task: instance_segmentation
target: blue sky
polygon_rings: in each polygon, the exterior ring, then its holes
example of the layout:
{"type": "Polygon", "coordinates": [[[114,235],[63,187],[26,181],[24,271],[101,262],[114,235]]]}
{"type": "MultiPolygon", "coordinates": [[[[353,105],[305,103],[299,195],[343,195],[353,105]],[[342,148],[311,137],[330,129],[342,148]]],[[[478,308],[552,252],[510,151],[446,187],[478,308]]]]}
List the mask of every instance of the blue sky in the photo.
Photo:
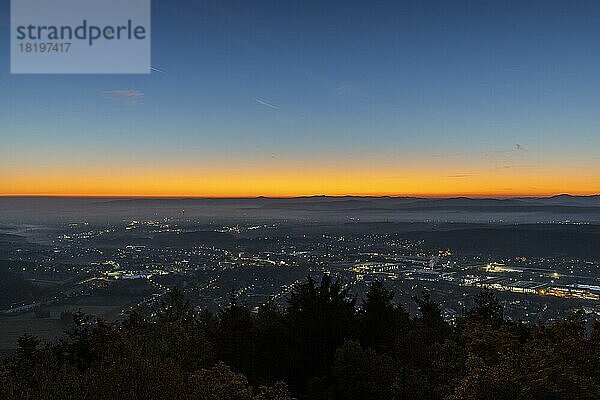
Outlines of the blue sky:
{"type": "MultiPolygon", "coordinates": [[[[478,174],[503,166],[526,166],[534,176],[574,166],[588,171],[589,185],[599,184],[600,44],[600,4],[593,1],[385,1],[374,3],[363,1],[221,1],[153,0],[152,65],[161,71],[146,75],[10,75],[8,56],[0,64],[0,170],[6,186],[14,185],[7,176],[14,172],[30,176],[35,169],[55,169],[57,174],[104,163],[125,167],[162,164],[211,169],[221,162],[240,169],[265,170],[273,159],[285,166],[304,162],[328,165],[365,160],[374,168],[400,170],[407,163],[432,171],[439,169],[439,176],[478,174]]],[[[8,1],[0,5],[1,29],[8,33],[9,19],[8,1]]],[[[0,51],[8,55],[9,35],[0,35],[0,51]]],[[[566,192],[570,183],[563,180],[566,192]]]]}

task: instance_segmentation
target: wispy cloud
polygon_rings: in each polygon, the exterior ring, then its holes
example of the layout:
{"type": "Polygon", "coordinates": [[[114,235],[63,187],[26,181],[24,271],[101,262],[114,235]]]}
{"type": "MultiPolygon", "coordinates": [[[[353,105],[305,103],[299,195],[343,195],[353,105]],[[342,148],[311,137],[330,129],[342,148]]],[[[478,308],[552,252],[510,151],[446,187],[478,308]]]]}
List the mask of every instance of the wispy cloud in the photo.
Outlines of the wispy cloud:
{"type": "Polygon", "coordinates": [[[348,82],[340,82],[335,89],[335,91],[338,97],[346,99],[350,99],[367,100],[369,96],[365,92],[364,90],[354,83],[348,82]]]}
{"type": "Polygon", "coordinates": [[[452,175],[447,175],[444,177],[449,178],[466,178],[471,177],[477,175],[475,174],[456,174],[452,175]]]}
{"type": "Polygon", "coordinates": [[[280,110],[280,107],[265,101],[258,98],[254,98],[253,100],[259,104],[260,104],[275,110],[280,110]]]}
{"type": "Polygon", "coordinates": [[[525,152],[528,150],[520,144],[516,144],[515,149],[515,151],[520,152],[525,152]]]}
{"type": "Polygon", "coordinates": [[[498,150],[478,151],[464,152],[450,153],[446,153],[432,154],[432,157],[452,157],[473,156],[482,155],[486,157],[493,156],[508,156],[513,155],[516,153],[524,153],[529,150],[520,144],[516,144],[511,150],[498,150]]]}
{"type": "Polygon", "coordinates": [[[539,166],[535,164],[534,164],[505,164],[507,165],[498,166],[494,169],[520,169],[535,168],[539,166]]]}
{"type": "Polygon", "coordinates": [[[341,82],[336,88],[336,93],[341,96],[348,97],[352,97],[357,96],[361,94],[360,91],[355,84],[347,82],[341,82]]]}
{"type": "Polygon", "coordinates": [[[134,89],[117,89],[113,90],[103,90],[99,93],[104,97],[108,99],[122,104],[129,105],[134,105],[138,104],[144,98],[144,93],[138,90],[134,89]]]}

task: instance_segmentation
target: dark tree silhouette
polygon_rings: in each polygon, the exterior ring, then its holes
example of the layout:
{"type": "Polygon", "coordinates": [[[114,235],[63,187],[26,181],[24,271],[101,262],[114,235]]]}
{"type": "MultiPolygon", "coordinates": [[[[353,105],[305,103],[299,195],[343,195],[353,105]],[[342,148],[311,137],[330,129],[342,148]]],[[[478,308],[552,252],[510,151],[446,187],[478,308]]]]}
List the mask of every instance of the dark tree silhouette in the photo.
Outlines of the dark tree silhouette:
{"type": "Polygon", "coordinates": [[[296,286],[289,298],[286,318],[289,325],[290,339],[290,356],[291,378],[290,382],[294,387],[299,388],[313,377],[324,377],[330,374],[330,366],[332,365],[336,349],[342,345],[345,339],[353,338],[356,325],[355,301],[342,286],[339,280],[333,281],[329,275],[324,275],[319,286],[310,276],[305,283],[296,286]]]}
{"type": "Polygon", "coordinates": [[[399,337],[406,334],[409,328],[409,316],[401,306],[397,306],[393,304],[394,293],[386,289],[381,281],[375,281],[370,286],[366,294],[366,298],[362,306],[362,312],[360,315],[360,337],[361,341],[365,346],[370,347],[378,351],[383,351],[390,350],[393,346],[395,340],[399,337]]]}
{"type": "Polygon", "coordinates": [[[290,400],[294,398],[316,400],[394,399],[471,400],[523,400],[562,399],[587,400],[600,398],[600,322],[587,326],[587,316],[581,313],[551,324],[530,325],[504,320],[501,305],[489,290],[474,297],[474,304],[453,327],[443,321],[439,307],[427,293],[414,299],[419,308],[419,315],[410,317],[393,302],[393,294],[379,282],[372,283],[359,311],[341,282],[324,275],[319,284],[311,278],[295,287],[288,300],[288,307],[281,310],[272,302],[267,302],[254,314],[233,296],[229,305],[215,314],[205,310],[198,314],[179,290],[173,290],[165,295],[156,316],[147,318],[137,311],[120,323],[111,325],[78,312],[73,314],[73,325],[58,342],[46,344],[31,336],[23,336],[14,355],[0,359],[0,399],[68,399],[112,399],[290,400]]]}

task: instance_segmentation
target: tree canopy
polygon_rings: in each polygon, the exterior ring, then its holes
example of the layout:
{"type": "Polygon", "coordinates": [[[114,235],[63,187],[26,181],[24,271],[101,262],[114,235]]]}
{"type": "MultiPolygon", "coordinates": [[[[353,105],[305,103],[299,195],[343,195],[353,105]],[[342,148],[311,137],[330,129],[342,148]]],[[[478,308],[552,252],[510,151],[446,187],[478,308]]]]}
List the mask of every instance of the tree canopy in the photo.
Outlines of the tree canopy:
{"type": "Polygon", "coordinates": [[[514,400],[537,399],[600,399],[600,323],[586,329],[586,317],[580,313],[551,324],[531,325],[505,320],[501,303],[488,291],[478,294],[471,309],[464,312],[455,325],[450,325],[443,320],[440,308],[427,293],[414,298],[420,313],[412,317],[400,306],[393,303],[394,295],[381,281],[372,283],[363,300],[359,301],[351,296],[340,281],[325,274],[319,283],[311,278],[297,285],[289,296],[286,307],[280,308],[270,300],[253,313],[232,295],[228,305],[216,313],[194,308],[176,288],[165,295],[158,314],[150,319],[136,312],[120,323],[109,324],[80,313],[73,314],[74,323],[58,342],[44,344],[34,336],[22,336],[17,353],[0,361],[0,399],[171,399],[210,400],[365,399],[514,400]]]}

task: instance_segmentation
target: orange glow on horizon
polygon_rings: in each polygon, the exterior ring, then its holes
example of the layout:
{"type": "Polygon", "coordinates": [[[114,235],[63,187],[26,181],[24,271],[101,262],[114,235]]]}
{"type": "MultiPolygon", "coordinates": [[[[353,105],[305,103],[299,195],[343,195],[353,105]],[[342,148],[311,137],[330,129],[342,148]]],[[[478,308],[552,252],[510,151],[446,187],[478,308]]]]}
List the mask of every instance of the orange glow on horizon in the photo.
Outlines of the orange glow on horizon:
{"type": "Polygon", "coordinates": [[[545,196],[567,193],[574,195],[590,195],[599,193],[600,183],[600,174],[582,175],[578,169],[511,171],[500,171],[496,173],[455,175],[440,173],[438,168],[395,170],[352,165],[346,169],[308,165],[301,168],[281,168],[277,171],[265,168],[218,170],[213,168],[201,169],[174,168],[167,170],[161,168],[125,169],[116,168],[65,170],[54,169],[13,171],[9,174],[0,171],[0,196],[115,197],[190,197],[239,198],[263,196],[267,197],[330,196],[390,196],[453,197],[457,196],[486,197],[545,196]]]}

